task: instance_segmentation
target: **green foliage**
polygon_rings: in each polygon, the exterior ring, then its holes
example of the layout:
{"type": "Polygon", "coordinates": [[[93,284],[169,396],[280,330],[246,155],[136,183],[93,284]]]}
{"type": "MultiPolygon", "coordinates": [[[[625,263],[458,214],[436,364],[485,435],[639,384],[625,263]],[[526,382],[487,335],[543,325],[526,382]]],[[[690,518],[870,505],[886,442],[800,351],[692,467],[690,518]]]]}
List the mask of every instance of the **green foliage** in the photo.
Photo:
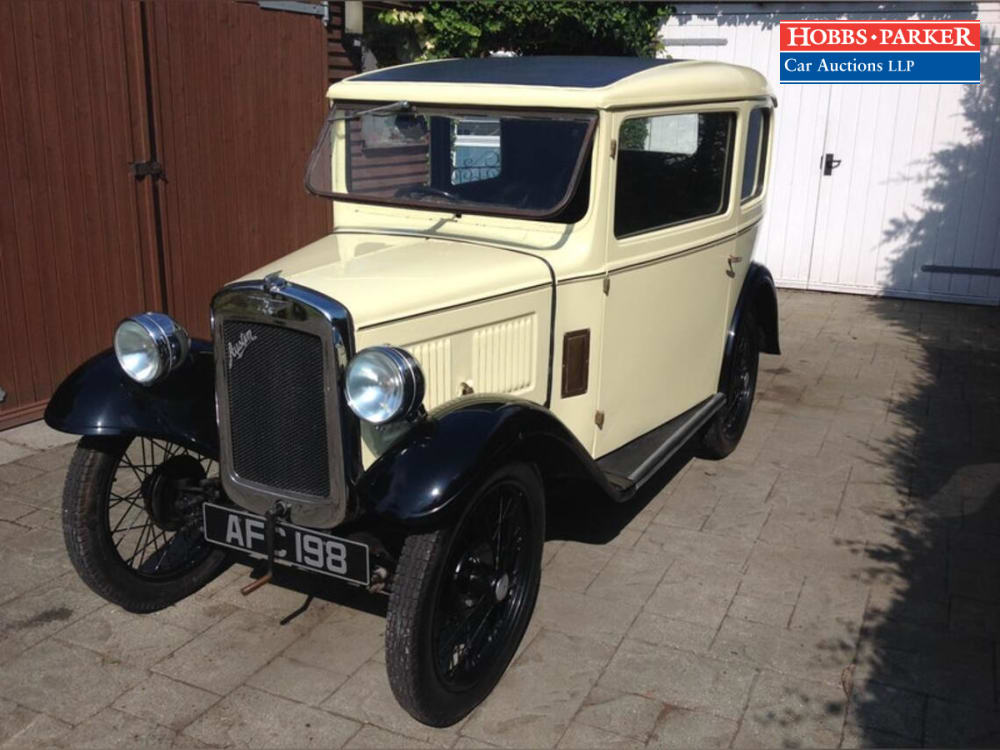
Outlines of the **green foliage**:
{"type": "Polygon", "coordinates": [[[670,7],[662,2],[623,2],[617,0],[475,0],[463,2],[430,2],[414,10],[389,10],[380,12],[375,23],[366,23],[368,43],[382,66],[414,59],[485,56],[500,50],[524,55],[555,54],[625,55],[651,57],[659,50],[658,30],[669,15],[670,7]]]}
{"type": "Polygon", "coordinates": [[[364,43],[374,55],[380,68],[413,61],[421,57],[424,49],[416,31],[421,23],[419,14],[405,11],[382,11],[365,6],[364,11],[364,43]]]}
{"type": "Polygon", "coordinates": [[[649,118],[633,118],[625,121],[620,130],[620,148],[623,150],[646,150],[646,143],[649,133],[649,118]]]}

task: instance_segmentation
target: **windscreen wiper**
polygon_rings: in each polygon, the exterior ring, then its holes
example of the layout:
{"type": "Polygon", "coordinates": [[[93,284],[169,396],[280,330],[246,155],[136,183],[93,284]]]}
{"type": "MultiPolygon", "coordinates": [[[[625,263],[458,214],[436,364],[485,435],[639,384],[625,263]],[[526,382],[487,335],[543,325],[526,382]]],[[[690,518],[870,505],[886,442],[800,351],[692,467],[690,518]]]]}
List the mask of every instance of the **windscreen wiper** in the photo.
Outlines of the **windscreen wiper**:
{"type": "Polygon", "coordinates": [[[369,114],[408,111],[412,109],[411,103],[405,100],[401,100],[387,105],[382,105],[368,109],[332,117],[330,121],[340,121],[357,119],[369,114]]]}

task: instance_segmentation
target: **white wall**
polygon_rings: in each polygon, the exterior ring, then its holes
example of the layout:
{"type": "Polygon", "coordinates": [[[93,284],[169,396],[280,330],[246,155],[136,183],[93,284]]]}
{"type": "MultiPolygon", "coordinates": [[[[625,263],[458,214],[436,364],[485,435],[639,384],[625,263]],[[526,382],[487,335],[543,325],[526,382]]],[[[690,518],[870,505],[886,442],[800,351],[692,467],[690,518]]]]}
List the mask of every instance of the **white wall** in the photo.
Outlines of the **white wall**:
{"type": "Polygon", "coordinates": [[[967,273],[923,270],[924,265],[1000,270],[1000,46],[988,42],[1000,39],[1000,2],[980,3],[760,3],[732,4],[682,3],[661,32],[669,54],[679,58],[720,60],[754,67],[768,77],[778,96],[777,125],[767,217],[758,240],[757,258],[768,265],[780,286],[992,304],[1000,302],[1000,277],[967,273]],[[933,84],[778,84],[779,20],[848,17],[855,19],[981,19],[984,45],[981,85],[933,84]],[[843,161],[831,176],[822,176],[821,159],[828,151],[843,161]]]}

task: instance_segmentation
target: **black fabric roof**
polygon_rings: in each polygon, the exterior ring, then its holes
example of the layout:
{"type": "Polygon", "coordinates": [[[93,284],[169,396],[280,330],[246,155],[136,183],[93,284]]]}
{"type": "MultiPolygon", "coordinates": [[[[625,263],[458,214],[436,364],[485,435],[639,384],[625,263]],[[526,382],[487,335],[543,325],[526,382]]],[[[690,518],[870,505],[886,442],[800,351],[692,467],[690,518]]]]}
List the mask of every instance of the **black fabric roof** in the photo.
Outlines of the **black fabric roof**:
{"type": "Polygon", "coordinates": [[[438,82],[552,86],[594,88],[608,85],[626,77],[677,60],[628,57],[587,56],[540,56],[536,57],[500,57],[445,60],[376,70],[356,76],[353,80],[403,82],[438,82]]]}

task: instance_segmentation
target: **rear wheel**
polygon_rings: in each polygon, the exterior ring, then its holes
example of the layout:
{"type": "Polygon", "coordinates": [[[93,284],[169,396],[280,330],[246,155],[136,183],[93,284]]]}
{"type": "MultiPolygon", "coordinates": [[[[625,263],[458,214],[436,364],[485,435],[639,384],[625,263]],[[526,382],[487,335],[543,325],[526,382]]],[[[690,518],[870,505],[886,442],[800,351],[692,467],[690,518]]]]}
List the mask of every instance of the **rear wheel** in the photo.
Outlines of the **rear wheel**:
{"type": "Polygon", "coordinates": [[[450,726],[463,718],[490,693],[513,657],[527,627],[538,593],[544,537],[544,492],[536,471],[524,463],[511,463],[484,482],[455,524],[449,528],[406,538],[393,583],[386,628],[386,660],[390,685],[400,705],[419,721],[434,726],[450,726]]]}
{"type": "Polygon", "coordinates": [[[183,491],[218,472],[216,462],[168,441],[141,436],[118,437],[83,437],[70,464],[63,500],[63,529],[70,560],[85,583],[100,596],[132,612],[149,612],[161,609],[197,591],[224,568],[227,554],[204,541],[202,532],[200,495],[183,491]]]}
{"type": "Polygon", "coordinates": [[[750,415],[755,393],[759,359],[759,330],[752,312],[748,310],[742,317],[737,330],[733,353],[733,358],[725,393],[726,399],[725,404],[709,423],[702,434],[701,454],[708,458],[720,459],[726,457],[737,447],[745,429],[750,415]]]}

